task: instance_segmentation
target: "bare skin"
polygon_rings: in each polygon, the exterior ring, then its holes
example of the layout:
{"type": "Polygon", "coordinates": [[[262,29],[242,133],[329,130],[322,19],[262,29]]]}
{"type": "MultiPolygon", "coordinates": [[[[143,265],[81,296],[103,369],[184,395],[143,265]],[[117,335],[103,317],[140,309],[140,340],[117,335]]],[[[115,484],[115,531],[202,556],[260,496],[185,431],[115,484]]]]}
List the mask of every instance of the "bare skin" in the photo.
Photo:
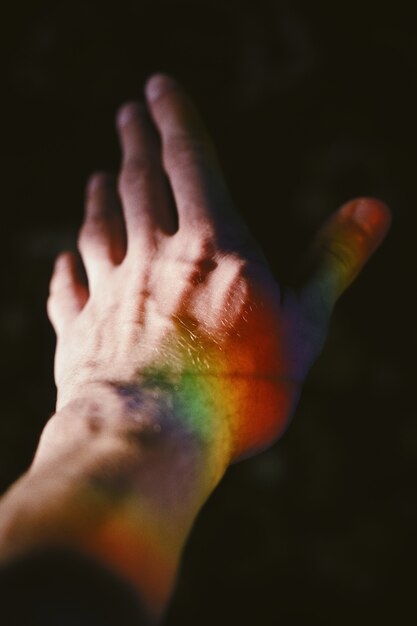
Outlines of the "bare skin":
{"type": "Polygon", "coordinates": [[[271,444],[282,432],[295,408],[305,376],[322,348],[333,305],[383,239],[389,226],[389,211],[383,203],[372,199],[357,199],[343,206],[322,228],[307,257],[311,265],[305,285],[282,294],[262,254],[233,205],[212,144],[193,104],[176,81],[157,74],[146,85],[146,104],[129,102],[120,109],[117,119],[123,157],[118,182],[109,174],[97,173],[90,180],[86,195],[85,219],[79,235],[79,250],[88,278],[88,286],[81,280],[74,253],[65,252],[57,260],[51,281],[48,313],[57,335],[55,378],[57,389],[56,414],[47,422],[32,468],[4,497],[1,507],[0,554],[5,558],[39,544],[58,543],[70,544],[100,558],[137,587],[151,614],[160,618],[172,592],[181,551],[195,516],[231,462],[255,453],[271,444]]]}

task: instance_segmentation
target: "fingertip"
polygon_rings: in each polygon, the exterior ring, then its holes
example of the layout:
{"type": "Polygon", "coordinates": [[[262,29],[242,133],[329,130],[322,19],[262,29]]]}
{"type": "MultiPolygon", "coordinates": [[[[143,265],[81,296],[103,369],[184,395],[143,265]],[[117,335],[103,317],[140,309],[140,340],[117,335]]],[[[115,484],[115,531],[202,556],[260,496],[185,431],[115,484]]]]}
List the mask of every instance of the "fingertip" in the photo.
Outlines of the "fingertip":
{"type": "Polygon", "coordinates": [[[60,272],[64,270],[72,269],[74,265],[74,254],[70,251],[64,251],[59,253],[55,260],[54,265],[54,272],[60,272]]]}
{"type": "Polygon", "coordinates": [[[153,103],[154,102],[167,92],[171,90],[179,87],[179,83],[175,79],[169,75],[161,72],[153,74],[147,79],[144,90],[146,98],[149,103],[153,103]]]}
{"type": "Polygon", "coordinates": [[[343,218],[353,222],[362,229],[367,236],[374,247],[377,247],[384,239],[390,227],[392,219],[389,207],[382,201],[378,199],[369,197],[360,197],[347,202],[340,210],[340,214],[343,218]]]}
{"type": "Polygon", "coordinates": [[[308,256],[310,265],[313,269],[311,277],[306,284],[309,297],[316,292],[322,300],[327,302],[329,312],[336,301],[353,281],[385,238],[391,223],[391,212],[387,205],[379,199],[367,197],[358,197],[342,205],[326,222],[316,237],[308,256]]]}
{"type": "Polygon", "coordinates": [[[86,190],[86,196],[88,197],[93,194],[99,189],[106,187],[111,187],[115,184],[115,179],[114,175],[104,171],[97,171],[90,175],[87,181],[86,190]]]}
{"type": "Polygon", "coordinates": [[[136,100],[129,100],[121,105],[116,113],[116,125],[118,129],[122,129],[133,121],[137,119],[144,113],[145,107],[140,101],[136,100]]]}

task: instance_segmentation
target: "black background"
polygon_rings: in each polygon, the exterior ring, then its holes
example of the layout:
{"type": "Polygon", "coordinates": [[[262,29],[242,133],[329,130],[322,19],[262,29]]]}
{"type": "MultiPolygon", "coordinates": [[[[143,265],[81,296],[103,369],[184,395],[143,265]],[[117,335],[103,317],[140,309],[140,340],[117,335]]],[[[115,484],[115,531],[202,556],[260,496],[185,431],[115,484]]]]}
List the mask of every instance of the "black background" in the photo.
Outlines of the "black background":
{"type": "Polygon", "coordinates": [[[118,169],[119,153],[114,126],[114,111],[124,100],[140,96],[144,79],[158,69],[175,74],[195,97],[218,146],[226,176],[236,202],[264,249],[278,278],[284,275],[322,221],[343,202],[357,195],[373,195],[386,201],[393,209],[393,227],[386,242],[336,308],[326,348],[311,373],[292,424],[282,440],[265,453],[232,468],[199,517],[188,545],[178,589],[166,624],[294,624],[409,623],[417,619],[414,603],[416,544],[417,422],[415,412],[415,284],[417,112],[417,10],[404,3],[297,1],[267,2],[123,0],[107,4],[86,0],[16,3],[2,14],[1,39],[3,48],[1,149],[3,153],[1,219],[1,353],[0,487],[4,490],[30,463],[42,425],[54,409],[53,361],[54,339],[44,308],[53,258],[59,250],[73,245],[82,214],[86,176],[96,169],[118,169]]]}

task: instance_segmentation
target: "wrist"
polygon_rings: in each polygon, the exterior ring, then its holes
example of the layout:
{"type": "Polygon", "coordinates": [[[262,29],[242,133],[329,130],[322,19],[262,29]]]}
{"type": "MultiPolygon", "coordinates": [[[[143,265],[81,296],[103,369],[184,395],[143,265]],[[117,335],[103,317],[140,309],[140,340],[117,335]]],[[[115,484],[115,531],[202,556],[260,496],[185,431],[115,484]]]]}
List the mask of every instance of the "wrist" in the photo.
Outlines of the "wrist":
{"type": "Polygon", "coordinates": [[[225,471],[226,465],[213,461],[213,441],[199,435],[178,413],[178,401],[170,396],[170,390],[140,389],[134,386],[96,383],[84,389],[79,398],[70,402],[51,417],[45,428],[32,466],[28,472],[10,491],[3,502],[3,523],[0,529],[0,544],[24,550],[34,545],[55,544],[73,545],[103,560],[137,586],[153,611],[158,612],[168,599],[172,589],[183,545],[197,513],[225,471]],[[16,525],[17,518],[24,521],[16,525]]]}
{"type": "Polygon", "coordinates": [[[207,483],[214,487],[223,475],[232,458],[232,445],[229,423],[220,412],[213,396],[211,387],[202,391],[204,380],[192,375],[182,376],[180,384],[167,381],[162,373],[149,372],[124,381],[94,381],[79,387],[76,394],[50,418],[42,434],[35,459],[35,465],[62,454],[63,449],[71,446],[90,446],[94,442],[104,442],[128,446],[134,450],[146,451],[162,449],[169,449],[174,457],[192,449],[194,462],[199,469],[198,473],[204,474],[207,483]]]}

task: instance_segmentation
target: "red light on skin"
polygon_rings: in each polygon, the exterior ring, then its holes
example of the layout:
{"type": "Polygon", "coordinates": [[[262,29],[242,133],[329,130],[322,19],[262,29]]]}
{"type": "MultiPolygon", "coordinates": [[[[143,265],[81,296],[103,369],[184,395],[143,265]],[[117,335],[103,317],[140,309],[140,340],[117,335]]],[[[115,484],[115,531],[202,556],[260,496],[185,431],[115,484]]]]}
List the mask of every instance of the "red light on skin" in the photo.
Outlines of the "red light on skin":
{"type": "Polygon", "coordinates": [[[391,222],[391,214],[387,206],[379,200],[364,198],[350,201],[343,206],[338,214],[340,218],[355,222],[358,226],[362,227],[367,236],[371,251],[375,250],[380,244],[385,237],[389,229],[391,222]]]}
{"type": "Polygon", "coordinates": [[[226,344],[225,352],[227,356],[229,367],[233,367],[235,374],[230,374],[229,382],[232,398],[230,404],[234,407],[234,417],[232,421],[233,460],[238,460],[252,455],[270,445],[280,436],[287,425],[299,397],[300,383],[296,378],[296,373],[293,369],[293,360],[287,352],[286,345],[279,330],[282,316],[278,302],[268,298],[268,303],[260,296],[252,299],[256,304],[247,316],[239,322],[231,341],[226,344]]]}

